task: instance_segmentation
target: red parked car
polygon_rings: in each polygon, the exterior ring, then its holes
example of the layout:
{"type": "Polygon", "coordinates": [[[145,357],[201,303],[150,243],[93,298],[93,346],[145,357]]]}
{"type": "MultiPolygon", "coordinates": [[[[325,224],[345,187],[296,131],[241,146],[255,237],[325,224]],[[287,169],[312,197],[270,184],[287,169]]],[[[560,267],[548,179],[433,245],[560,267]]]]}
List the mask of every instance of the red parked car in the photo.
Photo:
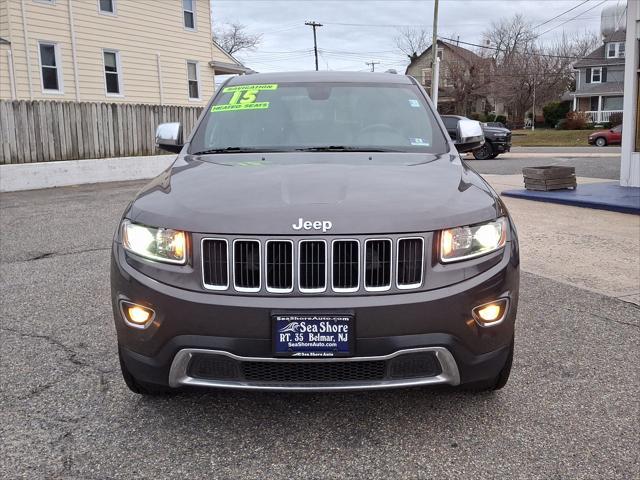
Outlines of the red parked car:
{"type": "Polygon", "coordinates": [[[608,130],[599,130],[592,133],[588,138],[588,143],[591,145],[595,145],[600,147],[617,144],[621,144],[622,136],[622,125],[620,125],[608,130]]]}

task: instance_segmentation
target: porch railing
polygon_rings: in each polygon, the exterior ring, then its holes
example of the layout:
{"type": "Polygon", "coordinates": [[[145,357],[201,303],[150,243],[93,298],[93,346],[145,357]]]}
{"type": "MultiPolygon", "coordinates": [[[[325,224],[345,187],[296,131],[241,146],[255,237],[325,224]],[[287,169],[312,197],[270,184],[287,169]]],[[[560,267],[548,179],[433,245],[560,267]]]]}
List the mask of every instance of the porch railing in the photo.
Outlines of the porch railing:
{"type": "Polygon", "coordinates": [[[610,110],[606,111],[586,111],[587,118],[590,123],[605,123],[609,122],[612,114],[617,113],[622,113],[622,110],[610,110]]]}

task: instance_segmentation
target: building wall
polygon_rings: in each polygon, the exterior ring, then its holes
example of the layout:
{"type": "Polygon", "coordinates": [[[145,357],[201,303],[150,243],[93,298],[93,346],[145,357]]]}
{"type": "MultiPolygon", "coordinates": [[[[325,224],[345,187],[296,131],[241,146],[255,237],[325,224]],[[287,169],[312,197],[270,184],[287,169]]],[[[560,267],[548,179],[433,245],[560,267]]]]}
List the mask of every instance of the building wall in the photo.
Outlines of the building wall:
{"type": "MultiPolygon", "coordinates": [[[[196,30],[191,32],[183,27],[182,0],[116,0],[116,15],[100,13],[97,0],[55,0],[51,3],[41,0],[0,0],[0,12],[5,9],[7,21],[1,22],[2,36],[10,40],[14,58],[17,99],[37,99],[164,104],[200,106],[206,103],[214,92],[214,71],[207,63],[212,60],[228,61],[227,57],[211,43],[210,0],[194,0],[196,11],[196,30]],[[61,59],[63,93],[43,93],[38,50],[38,40],[57,43],[61,59]],[[119,50],[121,73],[121,95],[106,95],[103,59],[103,49],[119,50]],[[186,60],[199,61],[199,79],[200,101],[189,100],[186,60]],[[76,62],[74,62],[72,44],[75,35],[76,62]],[[162,98],[158,69],[158,62],[161,70],[162,98]]],[[[9,99],[8,74],[0,77],[0,98],[9,99]]],[[[2,66],[7,65],[6,53],[3,53],[2,66]]]]}
{"type": "MultiPolygon", "coordinates": [[[[614,83],[612,82],[623,84],[624,82],[624,65],[611,65],[606,67],[607,69],[607,83],[614,83]]],[[[587,85],[592,85],[585,82],[587,69],[585,68],[580,68],[577,73],[576,78],[576,92],[578,92],[582,89],[587,85]]]]}

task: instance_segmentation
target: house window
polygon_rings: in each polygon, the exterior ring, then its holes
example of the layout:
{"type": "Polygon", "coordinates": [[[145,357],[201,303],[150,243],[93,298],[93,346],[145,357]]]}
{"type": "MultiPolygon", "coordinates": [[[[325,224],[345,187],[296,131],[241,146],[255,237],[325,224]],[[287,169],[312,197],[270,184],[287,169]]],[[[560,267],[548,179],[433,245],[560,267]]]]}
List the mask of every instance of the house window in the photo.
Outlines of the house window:
{"type": "Polygon", "coordinates": [[[191,30],[195,30],[196,21],[195,16],[195,4],[196,0],[182,0],[183,8],[183,19],[185,28],[191,30]]]}
{"type": "Polygon", "coordinates": [[[116,12],[115,8],[115,4],[116,0],[98,0],[99,13],[103,13],[108,14],[115,15],[116,12]]]}
{"type": "Polygon", "coordinates": [[[623,96],[608,96],[603,98],[603,110],[608,111],[623,111],[623,96]]]}
{"type": "Polygon", "coordinates": [[[440,59],[441,62],[443,58],[443,50],[442,48],[438,48],[437,51],[437,58],[440,59]]]}
{"type": "Polygon", "coordinates": [[[119,52],[115,50],[103,50],[103,55],[105,79],[105,84],[106,94],[110,96],[122,96],[120,56],[119,52]]]}
{"type": "Polygon", "coordinates": [[[53,43],[39,42],[39,57],[41,70],[42,86],[43,93],[62,93],[62,87],[61,66],[59,49],[57,44],[53,43]]]}
{"type": "Polygon", "coordinates": [[[422,84],[423,86],[430,85],[432,78],[432,69],[430,68],[425,68],[427,69],[422,69],[422,84]]]}
{"type": "Polygon", "coordinates": [[[591,71],[591,83],[601,83],[602,79],[602,69],[601,67],[599,68],[593,68],[591,71]]]}
{"type": "Polygon", "coordinates": [[[194,61],[187,61],[188,85],[189,100],[200,100],[199,89],[199,66],[198,62],[194,61]]]}
{"type": "Polygon", "coordinates": [[[612,42],[607,44],[607,53],[606,58],[624,58],[625,54],[625,42],[612,42]]]}

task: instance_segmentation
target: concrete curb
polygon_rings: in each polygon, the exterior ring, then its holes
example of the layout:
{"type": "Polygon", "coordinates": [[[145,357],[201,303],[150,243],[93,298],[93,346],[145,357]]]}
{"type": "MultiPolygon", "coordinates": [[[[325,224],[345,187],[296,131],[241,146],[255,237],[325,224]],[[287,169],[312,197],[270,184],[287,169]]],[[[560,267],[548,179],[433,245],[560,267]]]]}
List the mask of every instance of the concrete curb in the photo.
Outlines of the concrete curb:
{"type": "Polygon", "coordinates": [[[99,159],[77,160],[21,164],[0,165],[0,192],[7,192],[58,187],[83,184],[146,179],[153,178],[173,163],[177,155],[159,155],[155,156],[125,157],[99,159]]]}

